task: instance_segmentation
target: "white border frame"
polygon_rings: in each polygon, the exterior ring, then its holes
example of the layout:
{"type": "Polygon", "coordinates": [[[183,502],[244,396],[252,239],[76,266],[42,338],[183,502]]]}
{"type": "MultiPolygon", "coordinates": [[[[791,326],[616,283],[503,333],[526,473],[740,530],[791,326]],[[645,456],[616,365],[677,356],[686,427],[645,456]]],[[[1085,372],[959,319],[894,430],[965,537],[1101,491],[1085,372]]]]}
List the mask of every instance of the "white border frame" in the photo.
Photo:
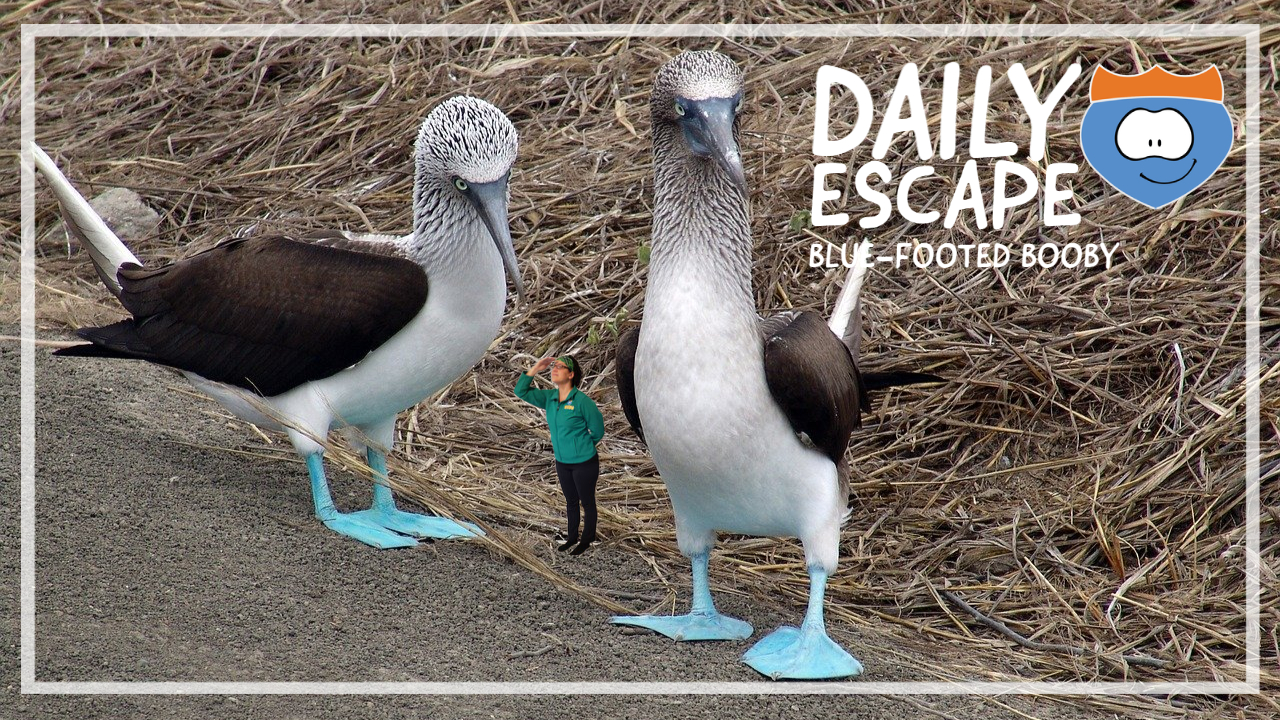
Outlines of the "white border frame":
{"type": "Polygon", "coordinates": [[[1260,244],[1259,85],[1260,31],[1258,24],[1099,25],[514,25],[263,24],[253,25],[193,24],[135,25],[23,24],[21,31],[21,595],[21,694],[349,694],[372,695],[415,694],[503,695],[518,694],[975,694],[990,695],[1255,694],[1260,692],[1259,470],[1260,404],[1260,244]],[[31,153],[35,124],[35,39],[41,37],[359,37],[600,38],[635,36],[748,39],[766,37],[1006,37],[1241,38],[1245,41],[1247,89],[1244,128],[1246,160],[1246,429],[1246,682],[873,682],[857,681],[810,683],[744,682],[41,682],[35,679],[35,626],[34,319],[34,170],[31,153]]]}

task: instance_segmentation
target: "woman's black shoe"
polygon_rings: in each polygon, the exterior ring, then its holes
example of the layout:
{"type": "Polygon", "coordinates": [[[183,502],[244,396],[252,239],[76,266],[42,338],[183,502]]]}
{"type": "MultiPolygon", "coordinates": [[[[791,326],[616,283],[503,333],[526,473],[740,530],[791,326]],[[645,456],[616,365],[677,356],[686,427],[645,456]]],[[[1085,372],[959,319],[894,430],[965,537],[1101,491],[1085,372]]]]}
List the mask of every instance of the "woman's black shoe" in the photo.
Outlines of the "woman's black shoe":
{"type": "Polygon", "coordinates": [[[567,550],[575,545],[579,541],[573,540],[569,540],[558,546],[557,550],[562,552],[567,550]]]}
{"type": "Polygon", "coordinates": [[[572,550],[570,554],[575,556],[583,554],[592,544],[592,540],[583,540],[572,550]]]}

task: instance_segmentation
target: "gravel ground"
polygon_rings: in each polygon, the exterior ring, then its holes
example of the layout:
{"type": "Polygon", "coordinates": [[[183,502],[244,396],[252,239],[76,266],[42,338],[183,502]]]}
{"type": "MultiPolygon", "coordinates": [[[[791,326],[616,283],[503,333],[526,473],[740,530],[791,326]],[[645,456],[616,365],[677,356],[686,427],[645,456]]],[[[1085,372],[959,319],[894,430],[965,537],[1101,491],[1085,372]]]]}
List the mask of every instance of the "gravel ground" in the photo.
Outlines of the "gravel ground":
{"type": "MultiPolygon", "coordinates": [[[[303,464],[248,457],[258,440],[212,405],[189,395],[180,376],[143,363],[56,359],[37,349],[37,582],[36,675],[40,681],[341,681],[758,680],[759,676],[736,660],[749,643],[675,643],[654,635],[630,635],[607,623],[607,612],[561,591],[475,542],[430,542],[412,550],[376,551],[331,533],[313,519],[303,464]]],[[[1048,700],[867,696],[18,696],[18,583],[10,583],[2,597],[6,645],[0,668],[17,717],[302,718],[340,711],[350,719],[424,712],[459,718],[830,717],[863,718],[938,717],[958,718],[1098,718],[1110,715],[1048,700]]],[[[18,576],[18,346],[0,341],[3,493],[1,563],[10,578],[18,576]]],[[[605,544],[576,559],[552,552],[550,539],[528,538],[543,557],[586,585],[654,593],[651,570],[635,555],[605,544]]],[[[940,660],[893,643],[890,634],[832,633],[861,658],[873,680],[931,679],[927,662],[940,660]]],[[[799,618],[744,597],[720,592],[721,608],[767,630],[799,618]]],[[[333,481],[340,506],[367,503],[367,487],[361,479],[341,475],[333,481]]],[[[974,658],[975,677],[986,668],[974,658]]]]}

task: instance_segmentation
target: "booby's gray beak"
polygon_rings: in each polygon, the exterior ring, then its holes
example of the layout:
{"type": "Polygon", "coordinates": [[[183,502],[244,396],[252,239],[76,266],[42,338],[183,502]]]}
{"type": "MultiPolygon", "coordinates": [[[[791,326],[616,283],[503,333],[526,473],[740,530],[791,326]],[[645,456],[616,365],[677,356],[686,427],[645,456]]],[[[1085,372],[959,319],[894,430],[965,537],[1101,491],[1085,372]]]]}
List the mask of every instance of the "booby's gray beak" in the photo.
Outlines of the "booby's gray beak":
{"type": "Polygon", "coordinates": [[[475,206],[482,221],[485,225],[499,252],[505,269],[515,286],[519,303],[523,303],[525,298],[523,284],[520,277],[517,259],[509,227],[508,216],[508,175],[499,180],[487,183],[472,184],[469,189],[468,197],[475,206]]]}
{"type": "Polygon", "coordinates": [[[704,157],[713,157],[736,185],[745,191],[746,181],[738,144],[734,136],[734,127],[740,96],[728,98],[711,98],[695,101],[685,101],[686,113],[681,123],[690,146],[694,152],[704,157]]]}

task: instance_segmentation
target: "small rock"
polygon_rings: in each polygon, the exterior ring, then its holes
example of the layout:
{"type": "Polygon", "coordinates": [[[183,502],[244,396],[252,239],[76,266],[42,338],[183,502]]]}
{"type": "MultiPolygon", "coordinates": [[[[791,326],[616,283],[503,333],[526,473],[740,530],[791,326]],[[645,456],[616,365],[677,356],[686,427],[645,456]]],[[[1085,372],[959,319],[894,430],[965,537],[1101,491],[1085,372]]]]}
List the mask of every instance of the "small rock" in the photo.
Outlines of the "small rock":
{"type": "Polygon", "coordinates": [[[159,225],[160,216],[143,202],[142,198],[134,191],[124,188],[111,188],[91,199],[89,203],[119,238],[127,244],[133,243],[150,238],[154,235],[159,225]]]}

